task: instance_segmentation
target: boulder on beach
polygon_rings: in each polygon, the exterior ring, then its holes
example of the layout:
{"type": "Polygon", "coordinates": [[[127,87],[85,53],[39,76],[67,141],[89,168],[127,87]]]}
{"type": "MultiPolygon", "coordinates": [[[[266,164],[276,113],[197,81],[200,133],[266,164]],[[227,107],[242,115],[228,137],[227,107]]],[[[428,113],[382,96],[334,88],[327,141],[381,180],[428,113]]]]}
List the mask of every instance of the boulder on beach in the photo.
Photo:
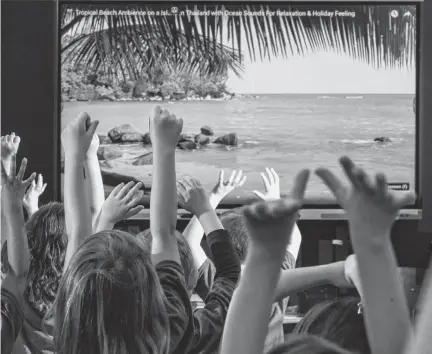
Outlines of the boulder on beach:
{"type": "Polygon", "coordinates": [[[136,158],[132,164],[135,166],[153,165],[153,152],[148,152],[136,158]]]}
{"type": "Polygon", "coordinates": [[[390,138],[386,137],[376,137],[375,139],[374,137],[374,142],[387,143],[392,142],[392,140],[390,138]]]}
{"type": "Polygon", "coordinates": [[[202,134],[208,136],[213,136],[214,134],[214,132],[212,128],[208,126],[204,126],[200,128],[201,135],[202,134]]]}
{"type": "Polygon", "coordinates": [[[98,151],[97,152],[98,160],[108,160],[106,161],[117,159],[123,156],[123,153],[112,148],[104,147],[99,147],[98,151]]]}
{"type": "Polygon", "coordinates": [[[193,133],[181,133],[180,135],[179,142],[184,142],[188,141],[193,142],[195,141],[195,134],[193,133]]]}
{"type": "Polygon", "coordinates": [[[102,135],[98,134],[99,140],[101,145],[102,144],[110,144],[112,143],[111,139],[107,136],[106,135],[102,135]]]}
{"type": "Polygon", "coordinates": [[[151,140],[150,133],[148,132],[144,134],[142,141],[142,143],[146,145],[150,145],[151,144],[151,140]]]}
{"type": "Polygon", "coordinates": [[[143,142],[144,136],[144,134],[136,133],[124,133],[126,134],[122,134],[120,138],[120,142],[125,143],[132,143],[143,142]]]}
{"type": "Polygon", "coordinates": [[[112,128],[108,133],[108,135],[113,142],[121,142],[121,139],[122,135],[127,134],[132,134],[132,133],[144,135],[143,132],[139,131],[137,128],[130,124],[124,124],[117,127],[112,128]]]}
{"type": "Polygon", "coordinates": [[[216,138],[213,142],[213,143],[217,144],[221,144],[231,146],[237,146],[238,144],[238,137],[237,133],[229,133],[231,134],[227,134],[221,137],[216,138]]]}
{"type": "Polygon", "coordinates": [[[209,144],[210,142],[210,137],[206,135],[202,134],[197,134],[194,139],[197,144],[202,145],[204,146],[209,144]]]}
{"type": "Polygon", "coordinates": [[[178,143],[178,147],[183,150],[193,150],[197,148],[197,144],[195,142],[191,141],[183,141],[185,142],[180,142],[178,143]]]}

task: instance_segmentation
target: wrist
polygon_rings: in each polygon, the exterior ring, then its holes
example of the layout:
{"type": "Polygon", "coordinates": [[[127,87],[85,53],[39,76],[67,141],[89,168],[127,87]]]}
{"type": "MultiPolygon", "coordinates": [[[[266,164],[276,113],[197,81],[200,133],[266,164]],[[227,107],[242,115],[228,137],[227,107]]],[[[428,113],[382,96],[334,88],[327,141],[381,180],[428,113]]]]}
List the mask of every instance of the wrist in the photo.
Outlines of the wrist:
{"type": "Polygon", "coordinates": [[[283,260],[283,255],[279,257],[271,250],[264,247],[254,245],[251,241],[249,252],[246,259],[249,263],[264,264],[270,267],[280,268],[283,260]]]}
{"type": "Polygon", "coordinates": [[[209,202],[210,204],[213,209],[216,209],[219,204],[222,200],[223,199],[220,195],[213,193],[212,192],[209,198],[209,202]]]}
{"type": "Polygon", "coordinates": [[[174,154],[175,152],[176,146],[170,146],[169,144],[159,143],[158,144],[157,142],[152,144],[153,148],[153,154],[174,154]]]}
{"type": "Polygon", "coordinates": [[[199,219],[205,214],[210,213],[214,213],[215,211],[210,202],[208,202],[203,205],[202,204],[198,210],[194,210],[194,216],[195,216],[199,219]]]}
{"type": "Polygon", "coordinates": [[[77,152],[73,152],[67,153],[65,151],[65,167],[67,163],[68,164],[71,164],[78,163],[82,164],[83,163],[85,158],[85,154],[77,152]]]}
{"type": "Polygon", "coordinates": [[[98,158],[96,153],[86,153],[84,157],[84,161],[85,163],[90,162],[98,161],[98,158]]]}

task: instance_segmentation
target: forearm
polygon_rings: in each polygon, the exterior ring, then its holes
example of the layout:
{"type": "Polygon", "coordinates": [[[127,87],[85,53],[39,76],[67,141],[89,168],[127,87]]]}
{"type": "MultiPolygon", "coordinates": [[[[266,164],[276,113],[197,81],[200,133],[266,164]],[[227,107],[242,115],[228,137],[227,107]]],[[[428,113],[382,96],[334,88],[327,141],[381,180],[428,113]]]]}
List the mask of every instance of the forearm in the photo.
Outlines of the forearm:
{"type": "Polygon", "coordinates": [[[287,246],[287,250],[297,259],[299,252],[302,240],[302,236],[300,231],[297,225],[297,223],[295,223],[291,234],[290,240],[287,246]]]}
{"type": "MultiPolygon", "coordinates": [[[[334,284],[336,279],[340,279],[344,278],[344,262],[337,262],[331,264],[285,270],[281,272],[279,280],[277,284],[275,295],[275,302],[292,295],[294,293],[306,290],[313,287],[328,284],[334,284]]],[[[347,282],[347,286],[349,286],[348,281],[347,282]]]]}
{"type": "Polygon", "coordinates": [[[420,301],[421,303],[421,308],[419,317],[417,321],[415,334],[412,339],[413,339],[405,353],[409,354],[412,353],[422,354],[426,354],[430,353],[430,338],[432,331],[432,268],[430,267],[428,271],[427,277],[425,279],[420,301]]]}
{"type": "Polygon", "coordinates": [[[188,243],[191,250],[195,265],[198,270],[208,257],[201,246],[201,241],[203,237],[204,231],[197,217],[193,216],[189,223],[183,232],[183,235],[188,243]]]}
{"type": "Polygon", "coordinates": [[[207,235],[207,239],[216,271],[214,280],[222,278],[228,279],[235,283],[237,283],[240,276],[241,268],[240,259],[230,236],[226,230],[220,229],[212,232],[207,235]]]}
{"type": "Polygon", "coordinates": [[[280,273],[280,263],[276,257],[264,256],[251,247],[250,252],[247,257],[245,266],[238,287],[235,291],[229,308],[225,325],[221,346],[221,354],[262,354],[265,340],[268,330],[268,322],[272,306],[275,287],[280,273]]]}
{"type": "Polygon", "coordinates": [[[89,213],[89,209],[86,196],[83,172],[83,167],[82,162],[72,157],[70,158],[66,158],[65,165],[64,190],[64,201],[66,228],[69,239],[65,259],[65,265],[64,269],[66,269],[67,265],[79,246],[86,238],[92,234],[91,217],[89,213]]]}
{"type": "MultiPolygon", "coordinates": [[[[406,300],[398,271],[396,259],[393,250],[389,235],[385,235],[385,242],[382,234],[372,238],[376,240],[382,240],[381,244],[371,245],[364,242],[353,242],[354,250],[357,257],[359,275],[362,286],[366,327],[373,354],[394,354],[403,353],[404,348],[412,332],[412,328],[406,300]]],[[[359,235],[352,240],[364,240],[368,238],[359,235]]]]}
{"type": "Polygon", "coordinates": [[[176,253],[179,262],[177,244],[174,235],[177,218],[177,198],[176,183],[175,160],[175,153],[174,149],[168,150],[164,148],[154,148],[153,159],[153,179],[150,203],[150,227],[153,238],[152,249],[152,255],[160,254],[166,251],[176,253]]]}
{"type": "Polygon", "coordinates": [[[91,212],[92,224],[94,225],[97,217],[104,203],[105,199],[105,195],[103,182],[100,168],[99,163],[97,156],[86,157],[86,159],[84,162],[84,166],[86,173],[86,177],[85,181],[89,194],[90,214],[91,212]]]}
{"type": "Polygon", "coordinates": [[[8,205],[5,209],[5,215],[7,228],[6,231],[8,245],[7,249],[8,255],[8,260],[14,276],[18,278],[26,276],[28,272],[30,256],[27,236],[25,230],[25,226],[22,204],[18,205],[8,205]]]}

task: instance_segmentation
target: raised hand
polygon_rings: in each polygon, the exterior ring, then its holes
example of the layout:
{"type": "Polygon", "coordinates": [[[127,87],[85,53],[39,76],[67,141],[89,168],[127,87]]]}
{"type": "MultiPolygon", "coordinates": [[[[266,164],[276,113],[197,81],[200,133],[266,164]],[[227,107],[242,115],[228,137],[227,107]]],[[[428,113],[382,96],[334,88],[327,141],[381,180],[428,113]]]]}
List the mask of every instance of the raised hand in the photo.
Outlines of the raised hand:
{"type": "Polygon", "coordinates": [[[298,215],[298,211],[302,205],[305,191],[309,177],[309,170],[303,170],[296,176],[292,190],[288,198],[268,202],[264,201],[258,202],[244,208],[244,214],[245,222],[251,238],[251,242],[261,249],[266,250],[271,254],[279,254],[283,255],[290,237],[292,229],[298,215]]]}
{"type": "Polygon", "coordinates": [[[152,144],[159,148],[164,148],[175,149],[180,137],[181,132],[183,127],[183,120],[180,118],[178,118],[167,109],[162,109],[157,105],[152,111],[149,121],[152,144]]]}
{"type": "Polygon", "coordinates": [[[273,168],[269,168],[265,168],[267,175],[262,172],[261,175],[263,182],[264,182],[265,192],[263,193],[254,189],[253,193],[254,195],[263,200],[269,201],[276,200],[280,199],[280,183],[278,175],[273,168]]]}
{"type": "Polygon", "coordinates": [[[209,199],[206,192],[198,180],[188,177],[186,178],[182,179],[177,182],[177,193],[180,205],[186,210],[190,212],[199,218],[202,214],[210,210],[213,210],[210,204],[209,199]]]}
{"type": "Polygon", "coordinates": [[[230,193],[234,190],[243,186],[246,181],[247,176],[243,175],[243,170],[236,171],[238,170],[233,170],[228,181],[224,181],[224,170],[221,170],[219,176],[218,182],[212,191],[212,197],[217,198],[220,202],[224,198],[230,193]]]}
{"type": "MultiPolygon", "coordinates": [[[[13,154],[17,154],[19,147],[20,141],[20,137],[15,135],[15,133],[11,133],[10,135],[2,136],[1,139],[1,158],[2,160],[10,158],[13,154]]],[[[5,171],[8,172],[10,171],[5,171]]]]}
{"type": "Polygon", "coordinates": [[[122,183],[115,187],[101,208],[99,226],[101,223],[110,224],[111,228],[116,223],[137,214],[145,208],[141,205],[138,204],[144,193],[140,188],[144,185],[140,182],[134,184],[134,182],[130,182],[125,185],[122,183]]]}
{"type": "Polygon", "coordinates": [[[40,195],[45,191],[47,184],[43,182],[43,176],[40,174],[38,175],[37,184],[34,179],[27,190],[23,199],[23,204],[26,209],[28,212],[32,212],[38,210],[39,200],[40,195]]]}
{"type": "Polygon", "coordinates": [[[100,121],[92,121],[88,113],[81,113],[78,117],[66,126],[61,135],[61,139],[63,147],[64,147],[65,157],[69,156],[73,156],[80,159],[84,159],[92,141],[97,127],[100,121]]]}
{"type": "Polygon", "coordinates": [[[344,171],[350,182],[349,186],[344,185],[330,170],[323,168],[317,169],[316,173],[330,189],[345,210],[351,226],[361,228],[371,235],[384,234],[388,234],[399,210],[406,205],[413,203],[415,200],[415,194],[411,192],[395,192],[388,190],[386,178],[383,174],[376,174],[373,179],[365,173],[364,170],[355,165],[348,157],[341,157],[340,162],[344,171]]]}
{"type": "Polygon", "coordinates": [[[27,165],[27,159],[25,158],[22,160],[20,168],[17,174],[16,171],[16,155],[12,153],[9,175],[8,175],[2,162],[1,165],[1,171],[2,193],[2,201],[4,201],[2,207],[7,207],[11,205],[16,206],[18,205],[22,207],[23,199],[26,191],[29,186],[35,178],[37,174],[33,173],[27,180],[23,180],[27,165]]]}

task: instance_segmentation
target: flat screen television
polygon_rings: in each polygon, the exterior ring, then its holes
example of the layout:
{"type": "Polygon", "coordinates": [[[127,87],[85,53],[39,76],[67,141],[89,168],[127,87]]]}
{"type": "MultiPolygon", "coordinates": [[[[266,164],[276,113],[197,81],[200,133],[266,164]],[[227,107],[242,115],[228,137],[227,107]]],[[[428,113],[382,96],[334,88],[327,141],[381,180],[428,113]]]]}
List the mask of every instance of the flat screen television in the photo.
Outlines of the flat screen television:
{"type": "MultiPolygon", "coordinates": [[[[419,191],[419,143],[418,104],[419,12],[418,3],[270,3],[189,3],[161,4],[113,2],[71,3],[59,2],[59,24],[61,122],[58,133],[83,110],[100,121],[98,131],[101,143],[99,157],[107,194],[117,183],[134,179],[143,181],[148,192],[151,188],[152,148],[148,133],[148,114],[154,104],[165,106],[184,120],[183,134],[176,153],[177,179],[187,175],[195,177],[210,191],[217,181],[220,170],[224,168],[226,179],[232,170],[241,169],[247,176],[247,182],[221,202],[221,209],[238,206],[255,199],[253,190],[264,190],[261,174],[268,166],[279,174],[282,194],[289,191],[294,174],[301,168],[327,166],[343,176],[337,160],[340,156],[347,155],[370,172],[385,172],[391,189],[419,191]]],[[[312,175],[307,191],[303,214],[338,218],[340,208],[320,180],[312,175]]],[[[414,205],[405,207],[409,215],[414,214],[420,209],[420,197],[414,205]]],[[[148,195],[143,202],[148,204],[148,195]]]]}

